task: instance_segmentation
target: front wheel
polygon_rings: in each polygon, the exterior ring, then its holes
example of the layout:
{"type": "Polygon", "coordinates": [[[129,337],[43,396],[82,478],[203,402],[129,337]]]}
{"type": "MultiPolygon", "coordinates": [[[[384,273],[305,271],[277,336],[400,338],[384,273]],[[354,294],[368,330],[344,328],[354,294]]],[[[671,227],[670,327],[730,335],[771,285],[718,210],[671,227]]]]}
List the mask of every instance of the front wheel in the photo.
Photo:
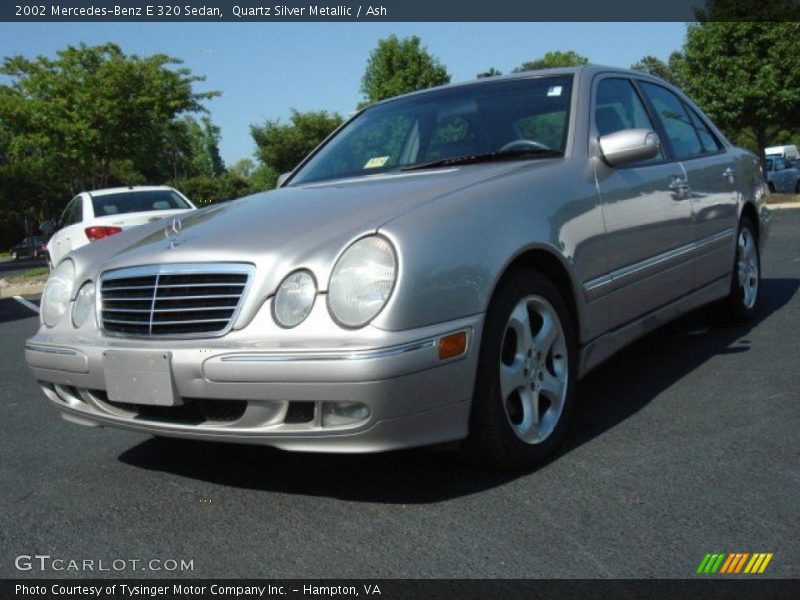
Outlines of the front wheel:
{"type": "Polygon", "coordinates": [[[465,448],[471,456],[487,466],[505,469],[526,469],[541,463],[552,454],[563,436],[572,406],[577,364],[577,346],[574,328],[564,299],[558,288],[546,276],[534,271],[519,271],[511,274],[499,287],[486,315],[470,424],[470,432],[465,448]]]}

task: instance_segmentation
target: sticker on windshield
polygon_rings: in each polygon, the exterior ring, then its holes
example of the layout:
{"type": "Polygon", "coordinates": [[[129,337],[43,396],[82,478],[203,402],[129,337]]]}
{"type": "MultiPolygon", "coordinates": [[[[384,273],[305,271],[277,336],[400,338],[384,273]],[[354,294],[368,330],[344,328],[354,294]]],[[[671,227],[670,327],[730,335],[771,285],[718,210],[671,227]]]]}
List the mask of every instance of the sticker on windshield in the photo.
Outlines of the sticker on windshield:
{"type": "Polygon", "coordinates": [[[390,157],[388,156],[381,156],[379,157],[374,157],[367,161],[363,168],[368,169],[376,168],[384,166],[390,157]]]}
{"type": "Polygon", "coordinates": [[[552,97],[561,96],[562,92],[562,86],[550,86],[548,89],[547,95],[548,97],[552,97]]]}

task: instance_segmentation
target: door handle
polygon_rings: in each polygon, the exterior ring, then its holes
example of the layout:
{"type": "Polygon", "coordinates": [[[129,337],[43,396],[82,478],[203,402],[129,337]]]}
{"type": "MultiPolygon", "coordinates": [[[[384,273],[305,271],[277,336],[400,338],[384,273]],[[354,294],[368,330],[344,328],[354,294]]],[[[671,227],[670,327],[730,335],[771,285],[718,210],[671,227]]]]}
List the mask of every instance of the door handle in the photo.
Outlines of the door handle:
{"type": "Polygon", "coordinates": [[[672,191],[677,191],[686,187],[688,187],[688,182],[686,179],[676,175],[673,175],[670,182],[669,187],[672,191]]]}
{"type": "Polygon", "coordinates": [[[735,178],[735,174],[734,170],[730,167],[729,167],[724,170],[722,174],[723,178],[729,182],[729,183],[733,183],[735,178]]]}
{"type": "Polygon", "coordinates": [[[688,190],[689,186],[687,179],[673,174],[669,186],[670,190],[675,191],[681,191],[688,190]]]}

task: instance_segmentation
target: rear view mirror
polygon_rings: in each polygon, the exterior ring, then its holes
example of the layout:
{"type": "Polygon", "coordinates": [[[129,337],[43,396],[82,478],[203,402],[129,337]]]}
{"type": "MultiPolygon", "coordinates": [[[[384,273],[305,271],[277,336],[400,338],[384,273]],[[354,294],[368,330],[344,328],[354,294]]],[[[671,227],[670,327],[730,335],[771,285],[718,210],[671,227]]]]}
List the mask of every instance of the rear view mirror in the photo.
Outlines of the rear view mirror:
{"type": "Polygon", "coordinates": [[[660,150],[660,141],[658,136],[654,131],[646,129],[627,129],[599,137],[599,145],[603,158],[612,167],[649,160],[657,156],[660,150]]]}
{"type": "Polygon", "coordinates": [[[291,172],[286,172],[279,175],[277,180],[276,187],[277,188],[281,187],[286,180],[288,179],[291,174],[291,172]]]}

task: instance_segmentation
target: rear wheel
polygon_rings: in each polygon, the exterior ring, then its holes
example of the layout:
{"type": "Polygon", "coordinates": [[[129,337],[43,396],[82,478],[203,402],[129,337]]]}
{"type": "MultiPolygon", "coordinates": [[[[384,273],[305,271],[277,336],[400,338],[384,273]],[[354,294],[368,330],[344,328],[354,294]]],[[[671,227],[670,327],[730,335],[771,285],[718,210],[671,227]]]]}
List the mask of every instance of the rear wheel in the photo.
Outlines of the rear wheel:
{"type": "Polygon", "coordinates": [[[727,321],[740,322],[751,320],[756,313],[760,287],[760,258],[756,230],[750,218],[746,216],[741,220],[738,236],[731,288],[729,295],[722,303],[723,316],[727,321]]]}
{"type": "Polygon", "coordinates": [[[535,271],[513,272],[499,287],[487,313],[482,342],[468,439],[465,448],[478,462],[495,468],[512,469],[530,468],[544,461],[555,449],[563,436],[572,406],[577,362],[576,339],[569,312],[561,292],[549,279],[535,271]]]}

